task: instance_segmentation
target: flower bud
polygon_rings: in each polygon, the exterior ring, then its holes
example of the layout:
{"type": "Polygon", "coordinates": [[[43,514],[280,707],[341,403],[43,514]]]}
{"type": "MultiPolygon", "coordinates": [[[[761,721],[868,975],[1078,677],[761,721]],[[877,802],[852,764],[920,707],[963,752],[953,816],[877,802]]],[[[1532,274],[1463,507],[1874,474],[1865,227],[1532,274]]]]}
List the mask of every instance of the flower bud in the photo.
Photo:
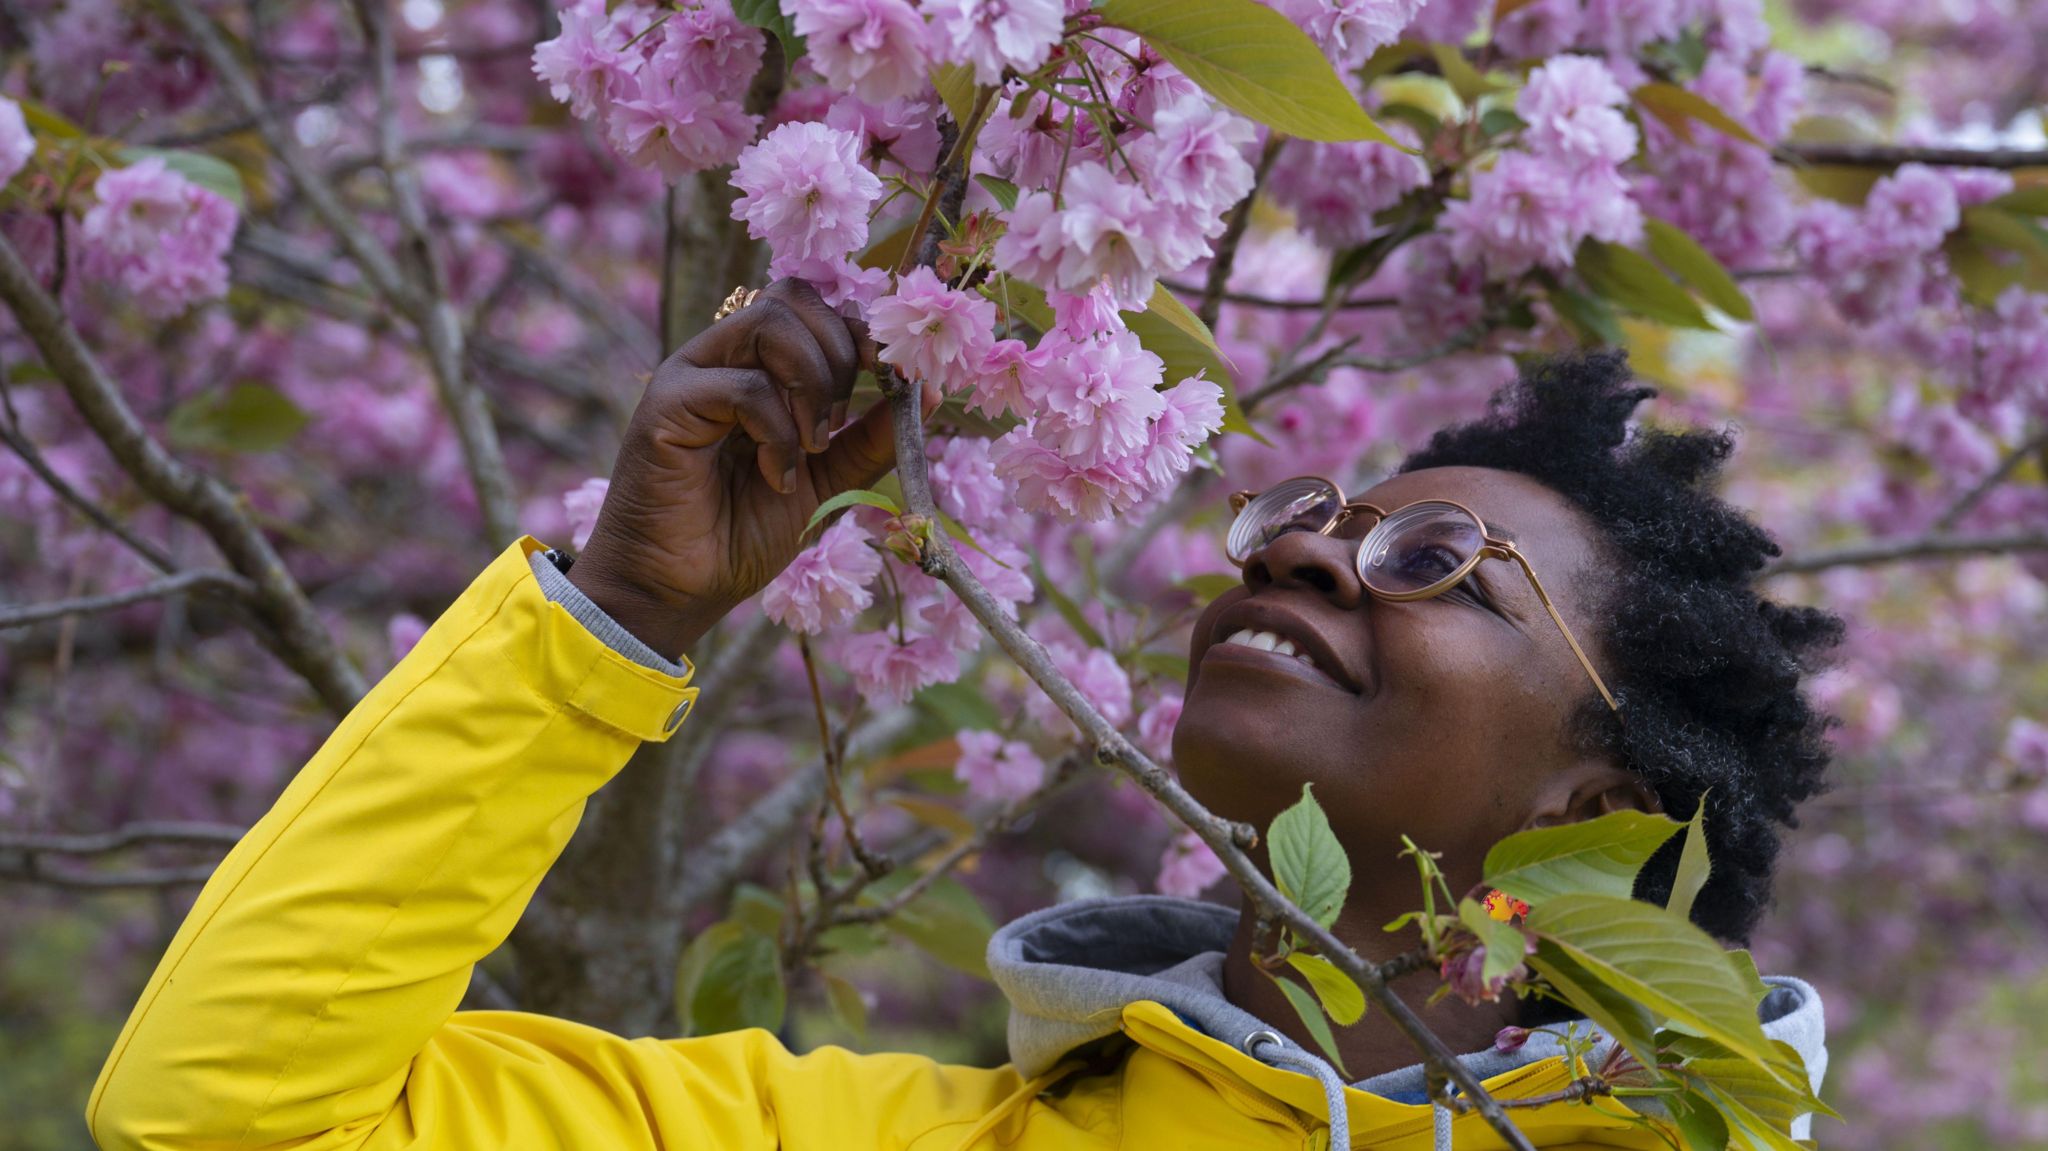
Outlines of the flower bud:
{"type": "Polygon", "coordinates": [[[1494,1042],[1494,1050],[1504,1053],[1511,1053],[1520,1049],[1528,1040],[1530,1033],[1528,1029],[1511,1025],[1502,1028],[1497,1032],[1494,1042]]]}

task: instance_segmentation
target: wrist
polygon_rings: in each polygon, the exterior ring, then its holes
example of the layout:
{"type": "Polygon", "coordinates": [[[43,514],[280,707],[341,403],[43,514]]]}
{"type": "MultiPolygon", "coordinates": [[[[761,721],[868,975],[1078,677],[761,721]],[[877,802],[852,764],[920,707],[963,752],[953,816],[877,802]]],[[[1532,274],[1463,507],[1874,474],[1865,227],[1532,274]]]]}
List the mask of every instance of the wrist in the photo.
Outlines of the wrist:
{"type": "Polygon", "coordinates": [[[661,656],[670,660],[688,652],[726,612],[687,597],[664,596],[620,575],[600,558],[587,554],[574,560],[565,577],[617,624],[661,656]]]}

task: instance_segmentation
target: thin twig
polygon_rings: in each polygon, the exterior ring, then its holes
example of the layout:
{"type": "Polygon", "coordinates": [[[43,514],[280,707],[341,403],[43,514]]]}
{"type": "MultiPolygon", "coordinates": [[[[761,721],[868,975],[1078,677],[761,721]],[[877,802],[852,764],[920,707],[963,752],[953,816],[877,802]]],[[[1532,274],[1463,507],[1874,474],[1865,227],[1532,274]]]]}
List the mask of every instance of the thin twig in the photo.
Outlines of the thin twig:
{"type": "Polygon", "coordinates": [[[1196,313],[1205,326],[1213,330],[1216,325],[1242,237],[1246,232],[1255,201],[1277,158],[1285,138],[1279,132],[1270,132],[1256,167],[1251,188],[1233,211],[1211,261],[1196,313]]]}
{"type": "Polygon", "coordinates": [[[191,593],[214,593],[249,599],[256,596],[256,586],[243,576],[229,571],[196,570],[178,573],[142,586],[119,592],[25,605],[0,605],[0,630],[23,627],[54,620],[109,611],[144,602],[191,593]]]}
{"type": "MultiPolygon", "coordinates": [[[[1598,1076],[1583,1076],[1560,1090],[1539,1095],[1499,1100],[1500,1105],[1505,1108],[1534,1108],[1562,1102],[1583,1102],[1599,1097],[1612,1096],[1615,1085],[1598,1076]]],[[[1452,1099],[1452,1108],[1461,1113],[1471,1110],[1471,1106],[1462,1096],[1452,1099]]]]}
{"type": "MultiPolygon", "coordinates": [[[[1220,295],[1221,302],[1245,306],[1284,311],[1320,311],[1328,305],[1324,299],[1283,299],[1242,292],[1223,291],[1220,295]]],[[[1399,306],[1398,298],[1391,296],[1372,296],[1344,299],[1335,306],[1338,311],[1387,309],[1399,306]]],[[[1199,295],[1206,290],[1204,286],[1177,281],[1162,281],[1171,290],[1180,295],[1199,295]]]]}
{"type": "Polygon", "coordinates": [[[86,422],[133,481],[168,508],[200,525],[234,570],[254,583],[251,602],[272,632],[278,652],[336,714],[344,714],[365,691],[361,677],[339,649],[304,594],[239,497],[213,477],[171,456],[147,430],[53,298],[43,289],[10,241],[0,236],[0,294],[86,422]]]}
{"type": "Polygon", "coordinates": [[[2004,536],[1972,537],[1932,535],[1897,541],[1886,541],[1841,548],[1783,560],[1765,569],[1760,578],[1809,573],[1845,566],[1868,566],[1930,558],[1948,558],[2048,551],[2048,533],[2024,533],[2004,536]]]}
{"type": "Polygon", "coordinates": [[[1933,527],[1936,532],[1945,532],[1952,529],[1987,496],[2013,474],[2029,457],[2048,452],[2048,428],[2010,451],[1995,469],[1960,497],[1934,521],[1933,527]]]}
{"type": "MultiPolygon", "coordinates": [[[[13,418],[10,405],[8,422],[0,425],[0,442],[5,442],[54,494],[97,527],[113,536],[152,566],[165,573],[175,570],[176,564],[162,547],[136,534],[68,482],[50,466],[35,444],[27,438],[13,418]]],[[[4,385],[0,385],[0,395],[4,395],[4,385]]]]}
{"type": "MultiPolygon", "coordinates": [[[[857,822],[848,807],[844,796],[839,742],[835,738],[826,710],[823,696],[807,634],[797,634],[799,651],[805,670],[819,731],[826,776],[826,796],[839,819],[850,852],[871,878],[880,878],[894,866],[888,858],[871,853],[859,833],[857,822]]],[[[815,835],[814,848],[821,844],[822,835],[815,835]]]]}
{"type": "Polygon", "coordinates": [[[1462,331],[1440,345],[1409,356],[1381,358],[1352,355],[1350,351],[1356,340],[1343,341],[1311,359],[1286,370],[1241,399],[1241,407],[1249,413],[1272,398],[1302,385],[1318,381],[1331,371],[1340,368],[1351,368],[1372,373],[1389,374],[1409,370],[1471,348],[1486,334],[1488,327],[1482,322],[1462,331]]]}
{"type": "Polygon", "coordinates": [[[111,890],[189,886],[204,884],[213,874],[215,866],[167,868],[105,873],[45,870],[36,864],[34,855],[20,863],[0,862],[0,881],[24,882],[65,889],[106,891],[111,890]]]}
{"type": "Polygon", "coordinates": [[[232,847],[247,833],[247,828],[226,824],[177,821],[137,821],[108,831],[92,833],[18,833],[0,832],[0,851],[78,855],[105,854],[139,847],[163,845],[191,845],[232,847]]]}
{"type": "Polygon", "coordinates": [[[1906,163],[1946,166],[2010,169],[2048,166],[2048,149],[1976,149],[1961,147],[1916,146],[1883,144],[1795,142],[1780,145],[1775,152],[1782,159],[1804,164],[1879,168],[1890,169],[1906,163]]]}

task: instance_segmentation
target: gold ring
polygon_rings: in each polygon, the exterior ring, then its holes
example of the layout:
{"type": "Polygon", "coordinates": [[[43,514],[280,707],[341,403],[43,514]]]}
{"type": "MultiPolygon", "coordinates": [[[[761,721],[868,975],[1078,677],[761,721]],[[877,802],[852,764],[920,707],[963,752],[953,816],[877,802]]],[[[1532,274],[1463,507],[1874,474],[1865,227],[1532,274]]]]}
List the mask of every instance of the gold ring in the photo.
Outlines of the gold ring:
{"type": "Polygon", "coordinates": [[[759,297],[759,290],[748,288],[742,285],[734,288],[714,312],[713,317],[714,322],[723,320],[735,312],[752,304],[759,297]]]}

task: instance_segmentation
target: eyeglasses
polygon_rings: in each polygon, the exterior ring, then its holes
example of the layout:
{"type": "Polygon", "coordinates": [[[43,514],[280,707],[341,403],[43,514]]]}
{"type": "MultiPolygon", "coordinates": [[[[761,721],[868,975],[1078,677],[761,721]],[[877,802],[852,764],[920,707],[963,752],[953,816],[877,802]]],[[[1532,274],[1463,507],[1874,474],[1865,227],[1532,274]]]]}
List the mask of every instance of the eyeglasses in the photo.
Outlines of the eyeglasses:
{"type": "Polygon", "coordinates": [[[1387,511],[1368,503],[1347,501],[1341,489],[1330,480],[1307,476],[1292,478],[1262,492],[1236,492],[1229,499],[1235,515],[1225,547],[1231,561],[1243,568],[1253,555],[1286,533],[1304,530],[1327,536],[1354,517],[1367,513],[1378,520],[1360,543],[1354,562],[1358,578],[1369,593],[1388,602],[1412,602],[1436,597],[1459,585],[1485,558],[1514,560],[1609,707],[1618,715],[1619,705],[1562,618],[1529,563],[1512,541],[1490,535],[1478,514],[1454,501],[1430,498],[1387,511]]]}

